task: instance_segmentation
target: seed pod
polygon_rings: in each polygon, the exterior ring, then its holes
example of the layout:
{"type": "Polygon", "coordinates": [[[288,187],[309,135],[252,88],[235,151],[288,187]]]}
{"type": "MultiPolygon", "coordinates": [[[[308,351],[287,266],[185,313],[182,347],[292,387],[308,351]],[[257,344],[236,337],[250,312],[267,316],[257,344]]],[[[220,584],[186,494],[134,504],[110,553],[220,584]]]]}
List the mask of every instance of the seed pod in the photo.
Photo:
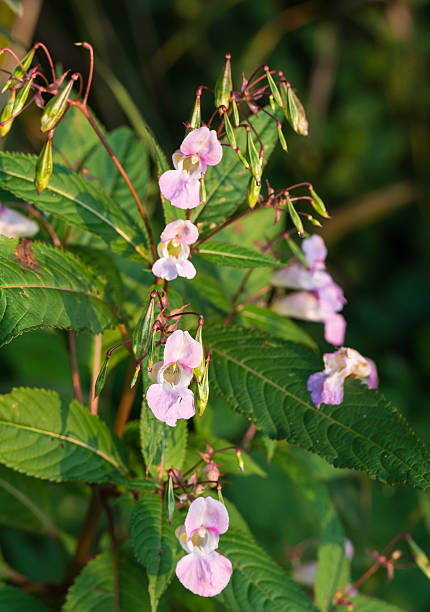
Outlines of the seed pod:
{"type": "Polygon", "coordinates": [[[303,252],[296,244],[291,238],[286,235],[284,235],[284,237],[292,252],[299,260],[305,267],[309,268],[309,264],[303,252]]]}
{"type": "Polygon", "coordinates": [[[94,394],[96,397],[99,396],[105,384],[107,372],[109,357],[106,357],[103,365],[100,371],[96,380],[94,394]]]}
{"type": "Polygon", "coordinates": [[[22,66],[18,65],[14,70],[4,86],[1,93],[3,93],[12,87],[18,87],[22,85],[22,81],[24,78],[27,71],[30,67],[36,50],[32,48],[21,61],[22,66]]]}
{"type": "Polygon", "coordinates": [[[330,217],[322,200],[314,190],[312,186],[310,186],[309,189],[310,194],[312,198],[312,202],[311,203],[316,212],[322,216],[326,218],[330,218],[330,217]]]}
{"type": "Polygon", "coordinates": [[[225,58],[226,60],[224,69],[220,77],[215,86],[215,106],[218,108],[224,106],[227,110],[229,106],[231,94],[233,89],[231,71],[231,62],[230,64],[231,54],[226,54],[225,58]]]}
{"type": "Polygon", "coordinates": [[[138,379],[139,373],[140,375],[141,366],[141,362],[138,362],[136,366],[136,367],[132,380],[130,384],[130,388],[133,388],[135,385],[138,379]]]}
{"type": "Polygon", "coordinates": [[[155,351],[156,347],[156,342],[155,337],[158,330],[158,326],[156,321],[152,327],[152,333],[150,339],[148,350],[148,371],[151,372],[153,367],[155,351]]]}
{"type": "Polygon", "coordinates": [[[288,149],[286,140],[282,130],[282,124],[278,122],[277,127],[278,135],[280,143],[282,147],[285,152],[288,152],[288,149]]]}
{"type": "Polygon", "coordinates": [[[235,147],[234,149],[238,156],[241,162],[247,170],[250,170],[250,167],[248,162],[244,156],[241,152],[239,147],[235,147]]]}
{"type": "Polygon", "coordinates": [[[406,538],[411,549],[416,563],[419,568],[425,574],[427,578],[430,578],[430,564],[429,560],[427,556],[424,552],[416,543],[409,534],[406,538]]]}
{"type": "Polygon", "coordinates": [[[235,125],[235,127],[238,127],[240,123],[239,113],[236,101],[234,97],[233,97],[231,101],[232,103],[233,117],[235,125]]]}
{"type": "Polygon", "coordinates": [[[200,98],[200,94],[197,94],[196,97],[195,103],[192,114],[190,120],[190,125],[191,129],[196,129],[201,127],[201,111],[200,98]]]}
{"type": "Polygon", "coordinates": [[[38,193],[39,194],[48,186],[53,167],[52,156],[52,138],[48,138],[43,147],[36,162],[34,183],[38,193]]]}
{"type": "Polygon", "coordinates": [[[67,101],[70,95],[75,79],[72,78],[62,92],[53,97],[46,105],[41,120],[41,132],[47,132],[54,128],[63,115],[67,107],[67,101]]]}
{"type": "Polygon", "coordinates": [[[302,222],[294,206],[289,197],[286,198],[288,209],[289,214],[300,236],[304,236],[304,230],[302,222]]]}
{"type": "Polygon", "coordinates": [[[276,111],[276,107],[273,95],[274,94],[270,94],[269,97],[269,101],[272,111],[274,112],[276,111]]]}
{"type": "Polygon", "coordinates": [[[239,470],[243,472],[244,472],[244,466],[243,459],[241,454],[241,450],[238,448],[236,448],[236,457],[238,462],[239,470]]]}
{"type": "Polygon", "coordinates": [[[33,76],[32,78],[28,80],[26,84],[19,90],[14,104],[13,113],[15,115],[21,111],[25,104],[29,95],[34,78],[33,76]]]}
{"type": "Polygon", "coordinates": [[[198,383],[200,383],[204,374],[206,365],[204,354],[204,347],[202,337],[203,317],[200,317],[195,339],[198,343],[199,342],[202,348],[203,358],[201,363],[198,367],[193,370],[194,375],[198,383]]]}
{"type": "Polygon", "coordinates": [[[248,196],[248,203],[251,209],[253,209],[257,203],[261,189],[261,182],[257,182],[254,176],[251,176],[248,186],[247,194],[248,196]]]}
{"type": "Polygon", "coordinates": [[[134,331],[132,341],[132,348],[138,363],[142,360],[148,351],[153,329],[154,319],[155,298],[157,297],[157,291],[153,290],[150,295],[150,299],[147,307],[140,319],[134,331]]]}
{"type": "Polygon", "coordinates": [[[226,112],[224,115],[225,127],[228,140],[234,150],[235,148],[236,150],[237,144],[233,127],[227,114],[226,112]]]}
{"type": "Polygon", "coordinates": [[[175,507],[175,500],[174,495],[173,480],[171,475],[169,473],[169,477],[167,493],[167,515],[169,524],[171,524],[174,513],[175,507]]]}
{"type": "Polygon", "coordinates": [[[279,91],[271,74],[270,75],[269,67],[264,65],[264,69],[266,73],[266,77],[268,81],[272,94],[275,100],[279,107],[283,108],[283,102],[279,91]]]}
{"type": "Polygon", "coordinates": [[[16,98],[16,90],[12,89],[9,95],[9,98],[6,104],[3,108],[0,117],[0,122],[8,121],[4,125],[0,126],[0,137],[3,137],[7,135],[11,128],[14,120],[9,118],[13,115],[14,106],[16,98]]]}
{"type": "Polygon", "coordinates": [[[291,87],[289,83],[285,81],[281,81],[281,98],[282,98],[284,114],[296,133],[306,136],[308,135],[308,123],[304,109],[299,99],[291,87]]]}
{"type": "Polygon", "coordinates": [[[315,218],[309,214],[306,213],[306,217],[308,221],[312,223],[313,225],[318,227],[322,227],[321,223],[315,218]]]}
{"type": "Polygon", "coordinates": [[[199,416],[202,417],[205,410],[207,406],[209,395],[209,377],[208,373],[209,369],[210,356],[208,356],[206,360],[205,367],[201,381],[197,383],[198,393],[198,402],[199,416]]]}
{"type": "Polygon", "coordinates": [[[206,175],[202,174],[199,180],[200,180],[200,188],[201,204],[203,204],[203,206],[206,202],[206,191],[205,180],[205,176],[206,175]]]}
{"type": "Polygon", "coordinates": [[[251,135],[251,130],[247,128],[247,156],[252,173],[258,183],[259,183],[261,178],[262,172],[262,158],[260,158],[251,135]]]}

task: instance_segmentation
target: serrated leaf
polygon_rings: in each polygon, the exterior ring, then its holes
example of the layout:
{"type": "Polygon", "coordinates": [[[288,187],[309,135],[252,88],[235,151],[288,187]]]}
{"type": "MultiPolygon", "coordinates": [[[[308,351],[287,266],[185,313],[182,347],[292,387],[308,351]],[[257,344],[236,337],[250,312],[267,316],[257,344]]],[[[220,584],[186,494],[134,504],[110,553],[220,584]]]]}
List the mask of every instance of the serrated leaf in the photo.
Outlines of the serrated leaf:
{"type": "Polygon", "coordinates": [[[252,305],[247,305],[240,310],[240,318],[245,326],[258,328],[283,339],[289,341],[305,345],[316,350],[316,344],[309,335],[289,319],[280,315],[272,310],[268,308],[252,305]]]}
{"type": "Polygon", "coordinates": [[[151,603],[151,610],[155,612],[159,600],[171,579],[177,560],[177,540],[172,526],[168,524],[161,498],[157,495],[143,495],[137,503],[131,519],[131,539],[135,555],[139,562],[145,566],[147,572],[149,585],[149,592],[151,603]]]}
{"type": "MultiPolygon", "coordinates": [[[[200,230],[201,237],[210,231],[209,226],[213,223],[219,225],[232,215],[245,198],[250,177],[249,171],[245,169],[238,156],[230,147],[223,147],[223,157],[220,163],[216,166],[208,168],[205,178],[206,190],[207,194],[206,203],[199,214],[199,208],[191,217],[194,222],[198,215],[198,221],[205,224],[200,230]]],[[[264,146],[264,164],[267,162],[278,140],[278,136],[276,122],[261,110],[256,118],[252,115],[249,119],[260,136],[264,146]]],[[[236,130],[236,142],[243,153],[246,149],[246,133],[244,129],[236,130]]],[[[278,111],[273,114],[278,115],[278,119],[282,120],[282,112],[278,111]]],[[[266,108],[271,112],[270,107],[266,108]]]]}
{"type": "Polygon", "coordinates": [[[233,244],[215,241],[207,241],[198,249],[198,254],[208,260],[216,264],[231,267],[247,268],[262,267],[274,267],[283,265],[272,257],[255,250],[233,244]]]}
{"type": "Polygon", "coordinates": [[[114,325],[119,321],[110,303],[109,294],[102,278],[72,254],[50,246],[44,243],[33,243],[21,252],[18,240],[0,237],[0,347],[26,331],[43,327],[54,327],[81,330],[87,329],[95,333],[100,333],[106,328],[114,325]]]}
{"type": "Polygon", "coordinates": [[[27,201],[71,224],[100,237],[114,252],[124,255],[138,254],[147,260],[145,235],[137,228],[131,225],[127,217],[116,203],[96,184],[60,165],[55,165],[48,187],[38,196],[33,180],[36,157],[19,153],[0,153],[0,186],[27,201]]]}
{"type": "Polygon", "coordinates": [[[3,583],[0,587],[0,611],[9,612],[52,612],[52,609],[47,607],[43,602],[15,587],[4,584],[3,583]]]}
{"type": "Polygon", "coordinates": [[[62,609],[63,612],[107,612],[118,609],[122,612],[133,612],[149,610],[149,601],[147,580],[144,571],[132,558],[120,551],[118,557],[118,608],[116,608],[115,587],[115,570],[111,551],[106,551],[90,561],[83,569],[68,592],[65,604],[62,609]]]}
{"type": "Polygon", "coordinates": [[[224,312],[231,312],[233,308],[231,301],[226,295],[225,291],[220,287],[220,283],[215,281],[212,277],[202,274],[199,271],[193,280],[189,281],[192,288],[198,290],[204,297],[206,299],[224,312]]]}
{"type": "Polygon", "coordinates": [[[280,611],[285,612],[310,612],[314,609],[308,597],[294,581],[257,545],[249,535],[242,531],[233,529],[229,529],[220,539],[219,552],[229,558],[233,567],[233,572],[229,583],[217,598],[229,612],[248,612],[252,610],[264,612],[280,611]]]}
{"type": "Polygon", "coordinates": [[[405,610],[398,607],[398,606],[376,599],[362,595],[358,595],[360,596],[350,598],[354,605],[354,612],[405,612],[405,610]]]}
{"type": "Polygon", "coordinates": [[[74,401],[68,407],[62,406],[57,393],[40,389],[17,388],[7,395],[0,396],[0,462],[18,471],[38,478],[56,481],[79,480],[87,482],[105,482],[121,476],[125,472],[121,457],[110,432],[105,423],[93,415],[84,407],[74,401]]]}
{"type": "Polygon", "coordinates": [[[345,467],[366,471],[372,477],[391,484],[402,483],[426,489],[430,486],[430,454],[409,427],[402,415],[378,392],[368,389],[358,381],[346,379],[344,402],[339,406],[323,405],[319,410],[315,407],[306,388],[306,381],[311,374],[322,369],[322,362],[312,351],[261,333],[239,328],[213,327],[206,331],[206,345],[212,356],[210,374],[211,385],[232,407],[254,421],[257,427],[272,438],[283,439],[318,454],[337,467],[345,467]]]}

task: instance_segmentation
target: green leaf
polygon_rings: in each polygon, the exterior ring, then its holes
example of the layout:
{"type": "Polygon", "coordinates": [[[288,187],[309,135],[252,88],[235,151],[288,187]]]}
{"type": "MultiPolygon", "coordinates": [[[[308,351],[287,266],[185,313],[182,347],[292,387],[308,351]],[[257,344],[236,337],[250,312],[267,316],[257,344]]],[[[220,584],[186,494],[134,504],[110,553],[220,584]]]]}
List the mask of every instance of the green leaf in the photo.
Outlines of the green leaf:
{"type": "Polygon", "coordinates": [[[99,334],[106,328],[114,325],[118,320],[114,308],[110,305],[109,292],[102,278],[72,254],[42,243],[36,242],[22,250],[18,245],[18,240],[1,237],[0,242],[0,287],[1,291],[0,314],[0,347],[24,332],[44,327],[54,327],[81,330],[86,329],[99,334]]]}
{"type": "MultiPolygon", "coordinates": [[[[94,148],[100,145],[100,141],[90,124],[81,111],[75,107],[69,107],[66,115],[55,130],[55,137],[53,141],[53,156],[54,162],[79,172],[85,164],[87,158],[94,148]]],[[[95,118],[99,128],[104,133],[104,129],[95,118]]]]}
{"type": "Polygon", "coordinates": [[[230,529],[220,537],[219,552],[229,558],[233,567],[233,571],[229,584],[217,598],[229,612],[247,612],[251,610],[272,612],[278,610],[284,612],[292,612],[311,611],[315,609],[306,595],[301,589],[244,531],[230,529]]]}
{"type": "Polygon", "coordinates": [[[139,229],[131,225],[127,217],[121,209],[99,186],[78,174],[58,165],[54,167],[54,171],[47,188],[39,196],[34,186],[33,180],[36,157],[19,153],[0,153],[0,186],[27,201],[71,224],[100,237],[114,252],[125,255],[137,254],[146,259],[146,237],[139,229]]]}
{"type": "Polygon", "coordinates": [[[147,571],[152,612],[156,611],[159,600],[170,581],[177,561],[177,540],[172,526],[168,524],[162,501],[159,495],[143,495],[137,503],[131,519],[131,534],[132,544],[136,558],[144,565],[147,571]]]}
{"type": "Polygon", "coordinates": [[[225,291],[220,287],[220,283],[215,281],[212,277],[202,274],[199,271],[196,276],[189,282],[192,288],[198,290],[204,297],[206,299],[224,312],[231,312],[233,308],[231,301],[226,295],[225,291]]]}
{"type": "Polygon", "coordinates": [[[92,414],[83,406],[74,401],[68,407],[62,406],[57,393],[40,389],[17,388],[7,395],[0,396],[0,462],[18,471],[38,478],[56,481],[79,480],[90,482],[105,482],[123,474],[124,469],[121,457],[110,432],[106,424],[92,414]]]}
{"type": "Polygon", "coordinates": [[[354,612],[405,612],[404,610],[392,604],[376,599],[361,595],[351,598],[354,605],[354,612]]]}
{"type": "Polygon", "coordinates": [[[166,474],[168,469],[172,467],[181,469],[185,456],[185,452],[187,440],[187,422],[183,419],[179,419],[175,427],[171,427],[155,418],[151,411],[144,400],[142,408],[140,422],[140,437],[142,454],[145,462],[147,472],[157,478],[157,472],[156,467],[163,461],[163,474],[166,474]]]}
{"type": "Polygon", "coordinates": [[[20,0],[3,0],[3,1],[14,13],[20,17],[22,16],[22,4],[20,0]]]}
{"type": "MultiPolygon", "coordinates": [[[[233,214],[246,197],[248,183],[250,178],[250,172],[245,169],[238,156],[231,147],[223,147],[223,157],[220,163],[216,166],[208,168],[205,178],[207,196],[205,204],[199,215],[199,207],[192,217],[193,222],[198,217],[199,223],[205,223],[200,229],[201,238],[210,231],[210,226],[213,222],[218,226],[233,214]]],[[[264,162],[266,163],[272,152],[278,140],[277,126],[273,119],[261,111],[257,117],[251,116],[250,121],[261,137],[264,147],[264,162]]],[[[246,133],[244,129],[236,130],[237,138],[237,143],[243,154],[246,148],[246,133]]],[[[273,113],[282,121],[281,111],[273,113]]],[[[267,110],[272,111],[268,105],[267,110]]]]}
{"type": "Polygon", "coordinates": [[[28,594],[13,586],[2,584],[0,587],[0,610],[6,612],[52,612],[52,609],[47,607],[46,605],[36,598],[28,594]]]}
{"type": "Polygon", "coordinates": [[[319,410],[315,407],[306,388],[306,382],[310,374],[322,370],[322,362],[312,351],[267,335],[249,330],[221,327],[209,328],[206,333],[206,345],[212,356],[210,372],[210,384],[236,411],[241,412],[254,421],[257,427],[272,438],[283,439],[321,456],[337,467],[346,467],[366,471],[372,477],[391,484],[402,483],[425,489],[430,486],[430,454],[409,427],[404,418],[384,397],[355,380],[346,379],[344,402],[339,406],[323,405],[319,410]]]}
{"type": "Polygon", "coordinates": [[[145,573],[137,563],[122,551],[119,552],[118,564],[117,587],[118,607],[116,607],[115,582],[115,572],[113,559],[111,551],[106,551],[96,557],[85,566],[68,592],[62,612],[109,612],[117,609],[123,612],[131,612],[149,610],[149,598],[145,573]]]}
{"type": "Polygon", "coordinates": [[[305,345],[315,350],[317,346],[310,336],[288,318],[280,315],[269,308],[252,305],[247,305],[240,310],[240,318],[242,323],[248,327],[254,327],[263,330],[288,341],[305,345]]]}
{"type": "Polygon", "coordinates": [[[233,244],[214,241],[207,241],[198,249],[198,254],[210,261],[216,264],[232,267],[247,268],[274,266],[278,266],[283,265],[271,256],[263,254],[261,252],[233,244]]]}

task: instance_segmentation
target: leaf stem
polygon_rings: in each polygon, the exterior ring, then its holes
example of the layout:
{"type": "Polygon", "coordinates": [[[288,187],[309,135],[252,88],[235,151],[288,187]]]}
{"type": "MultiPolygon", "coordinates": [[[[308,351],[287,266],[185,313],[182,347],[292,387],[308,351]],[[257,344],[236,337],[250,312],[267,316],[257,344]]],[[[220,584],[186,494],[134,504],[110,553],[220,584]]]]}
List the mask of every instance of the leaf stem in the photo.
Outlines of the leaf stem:
{"type": "Polygon", "coordinates": [[[75,398],[78,402],[82,404],[82,390],[78,366],[76,349],[75,336],[73,330],[66,330],[68,348],[72,373],[72,380],[75,398]]]}
{"type": "Polygon", "coordinates": [[[79,569],[86,564],[90,556],[92,547],[96,534],[102,508],[100,497],[100,492],[98,487],[94,486],[86,515],[79,535],[78,542],[73,561],[75,567],[73,569],[79,569]]]}
{"type": "Polygon", "coordinates": [[[97,334],[94,336],[93,351],[93,363],[92,374],[90,400],[90,412],[96,416],[98,415],[98,408],[99,396],[95,396],[95,386],[99,371],[100,371],[101,360],[102,340],[102,334],[97,334]]]}

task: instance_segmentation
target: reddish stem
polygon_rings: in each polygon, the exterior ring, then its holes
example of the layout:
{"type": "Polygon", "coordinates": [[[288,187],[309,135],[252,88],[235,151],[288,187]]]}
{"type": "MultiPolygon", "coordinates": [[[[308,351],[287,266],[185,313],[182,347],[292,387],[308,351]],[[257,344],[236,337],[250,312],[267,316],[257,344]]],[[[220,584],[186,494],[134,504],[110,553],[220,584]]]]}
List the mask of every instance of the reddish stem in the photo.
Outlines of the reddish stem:
{"type": "Polygon", "coordinates": [[[52,60],[51,56],[46,46],[41,42],[37,42],[35,45],[35,50],[37,50],[37,48],[41,48],[44,51],[49,63],[51,71],[53,81],[57,80],[56,79],[55,71],[52,60]]]}

